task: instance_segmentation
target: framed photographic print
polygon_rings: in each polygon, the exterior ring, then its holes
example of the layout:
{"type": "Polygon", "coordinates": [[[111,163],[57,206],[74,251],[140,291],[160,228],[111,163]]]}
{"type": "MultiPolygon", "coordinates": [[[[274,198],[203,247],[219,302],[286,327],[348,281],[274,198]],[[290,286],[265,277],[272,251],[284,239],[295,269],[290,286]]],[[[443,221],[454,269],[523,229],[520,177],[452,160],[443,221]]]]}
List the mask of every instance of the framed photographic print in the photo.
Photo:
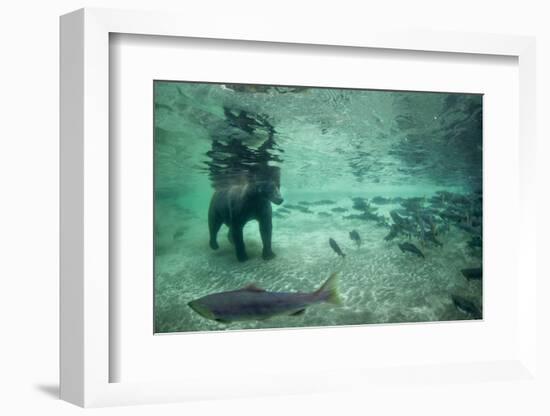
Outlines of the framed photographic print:
{"type": "Polygon", "coordinates": [[[474,319],[482,319],[482,94],[390,91],[242,84],[191,83],[156,80],[154,84],[155,333],[240,329],[277,328],[474,319]],[[190,309],[181,308],[182,298],[190,309]]]}
{"type": "Polygon", "coordinates": [[[532,38],[481,35],[371,32],[325,36],[321,28],[304,38],[299,31],[249,27],[247,34],[234,35],[224,23],[211,30],[188,18],[168,14],[86,9],[61,17],[61,245],[61,397],[82,407],[189,400],[201,398],[330,391],[413,381],[466,379],[470,382],[529,379],[535,367],[535,273],[530,250],[534,242],[530,177],[533,168],[534,48],[532,38]]]}

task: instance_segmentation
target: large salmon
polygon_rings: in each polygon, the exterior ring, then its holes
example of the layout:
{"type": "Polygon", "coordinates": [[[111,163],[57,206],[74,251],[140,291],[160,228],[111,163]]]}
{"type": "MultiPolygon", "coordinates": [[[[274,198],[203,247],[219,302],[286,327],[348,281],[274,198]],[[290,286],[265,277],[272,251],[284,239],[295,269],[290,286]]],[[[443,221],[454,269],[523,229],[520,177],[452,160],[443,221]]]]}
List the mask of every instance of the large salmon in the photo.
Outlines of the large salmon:
{"type": "Polygon", "coordinates": [[[280,315],[301,315],[307,307],[317,303],[328,302],[336,304],[340,304],[337,286],[337,273],[333,273],[319,289],[310,293],[288,292],[269,292],[254,285],[250,285],[238,290],[211,294],[187,303],[193,310],[205,318],[224,323],[249,320],[261,320],[280,315]]]}

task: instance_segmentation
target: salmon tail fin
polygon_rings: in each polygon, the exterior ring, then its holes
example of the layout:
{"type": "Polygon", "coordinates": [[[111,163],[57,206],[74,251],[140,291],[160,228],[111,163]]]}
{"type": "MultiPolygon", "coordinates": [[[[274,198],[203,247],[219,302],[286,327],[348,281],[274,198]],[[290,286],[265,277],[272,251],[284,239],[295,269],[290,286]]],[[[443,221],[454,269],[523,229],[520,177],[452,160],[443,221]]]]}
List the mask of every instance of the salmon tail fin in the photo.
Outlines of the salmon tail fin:
{"type": "Polygon", "coordinates": [[[328,302],[338,305],[342,303],[339,293],[338,288],[338,272],[333,272],[330,276],[326,281],[315,293],[319,297],[328,302]]]}

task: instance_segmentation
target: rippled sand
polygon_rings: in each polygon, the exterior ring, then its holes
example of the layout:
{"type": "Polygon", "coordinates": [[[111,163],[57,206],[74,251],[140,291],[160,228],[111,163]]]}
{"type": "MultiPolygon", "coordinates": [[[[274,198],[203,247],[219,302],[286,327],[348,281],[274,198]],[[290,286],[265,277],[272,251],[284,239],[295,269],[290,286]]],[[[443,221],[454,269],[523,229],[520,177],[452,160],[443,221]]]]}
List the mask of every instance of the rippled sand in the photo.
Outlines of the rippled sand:
{"type": "Polygon", "coordinates": [[[163,246],[163,250],[157,255],[155,277],[156,332],[171,332],[340,325],[457,320],[472,319],[468,315],[456,309],[449,295],[457,294],[467,297],[481,307],[482,281],[467,281],[460,272],[462,268],[480,266],[481,259],[472,256],[467,247],[468,235],[455,227],[441,237],[444,247],[424,246],[413,240],[425,255],[425,259],[400,251],[396,244],[404,239],[384,242],[388,228],[361,220],[342,219],[350,212],[336,213],[329,210],[338,206],[351,208],[351,201],[346,199],[329,206],[310,206],[312,213],[303,213],[296,210],[273,219],[273,247],[277,257],[270,261],[261,260],[261,242],[256,221],[248,223],[245,229],[245,239],[250,260],[244,263],[237,262],[233,249],[226,237],[227,229],[223,226],[218,237],[221,249],[214,251],[209,248],[206,213],[191,213],[179,232],[163,246]],[[309,292],[318,288],[333,271],[338,271],[342,305],[318,304],[310,307],[301,316],[282,316],[260,321],[222,324],[202,318],[187,306],[187,302],[207,294],[238,289],[252,282],[268,291],[296,291],[309,292]],[[336,240],[346,255],[345,260],[337,256],[328,245],[329,237],[336,240]],[[363,239],[359,249],[347,234],[355,228],[363,239]],[[327,211],[331,216],[317,214],[327,211]]]}

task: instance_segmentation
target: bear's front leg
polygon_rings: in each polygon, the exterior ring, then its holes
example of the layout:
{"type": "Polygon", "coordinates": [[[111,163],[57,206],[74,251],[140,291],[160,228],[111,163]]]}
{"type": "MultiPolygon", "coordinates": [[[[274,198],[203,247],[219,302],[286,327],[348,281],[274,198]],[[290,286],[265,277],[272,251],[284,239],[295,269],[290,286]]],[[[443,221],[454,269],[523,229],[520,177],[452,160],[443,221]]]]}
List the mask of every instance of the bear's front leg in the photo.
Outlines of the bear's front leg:
{"type": "Polygon", "coordinates": [[[274,258],[275,254],[272,250],[271,246],[272,236],[272,225],[271,212],[269,212],[269,215],[264,215],[264,217],[259,220],[259,224],[260,232],[261,237],[263,246],[262,258],[265,260],[269,260],[274,258]]]}
{"type": "Polygon", "coordinates": [[[243,234],[243,226],[238,224],[234,224],[231,228],[231,233],[233,240],[235,246],[237,259],[241,262],[248,260],[248,257],[245,248],[243,234]]]}

